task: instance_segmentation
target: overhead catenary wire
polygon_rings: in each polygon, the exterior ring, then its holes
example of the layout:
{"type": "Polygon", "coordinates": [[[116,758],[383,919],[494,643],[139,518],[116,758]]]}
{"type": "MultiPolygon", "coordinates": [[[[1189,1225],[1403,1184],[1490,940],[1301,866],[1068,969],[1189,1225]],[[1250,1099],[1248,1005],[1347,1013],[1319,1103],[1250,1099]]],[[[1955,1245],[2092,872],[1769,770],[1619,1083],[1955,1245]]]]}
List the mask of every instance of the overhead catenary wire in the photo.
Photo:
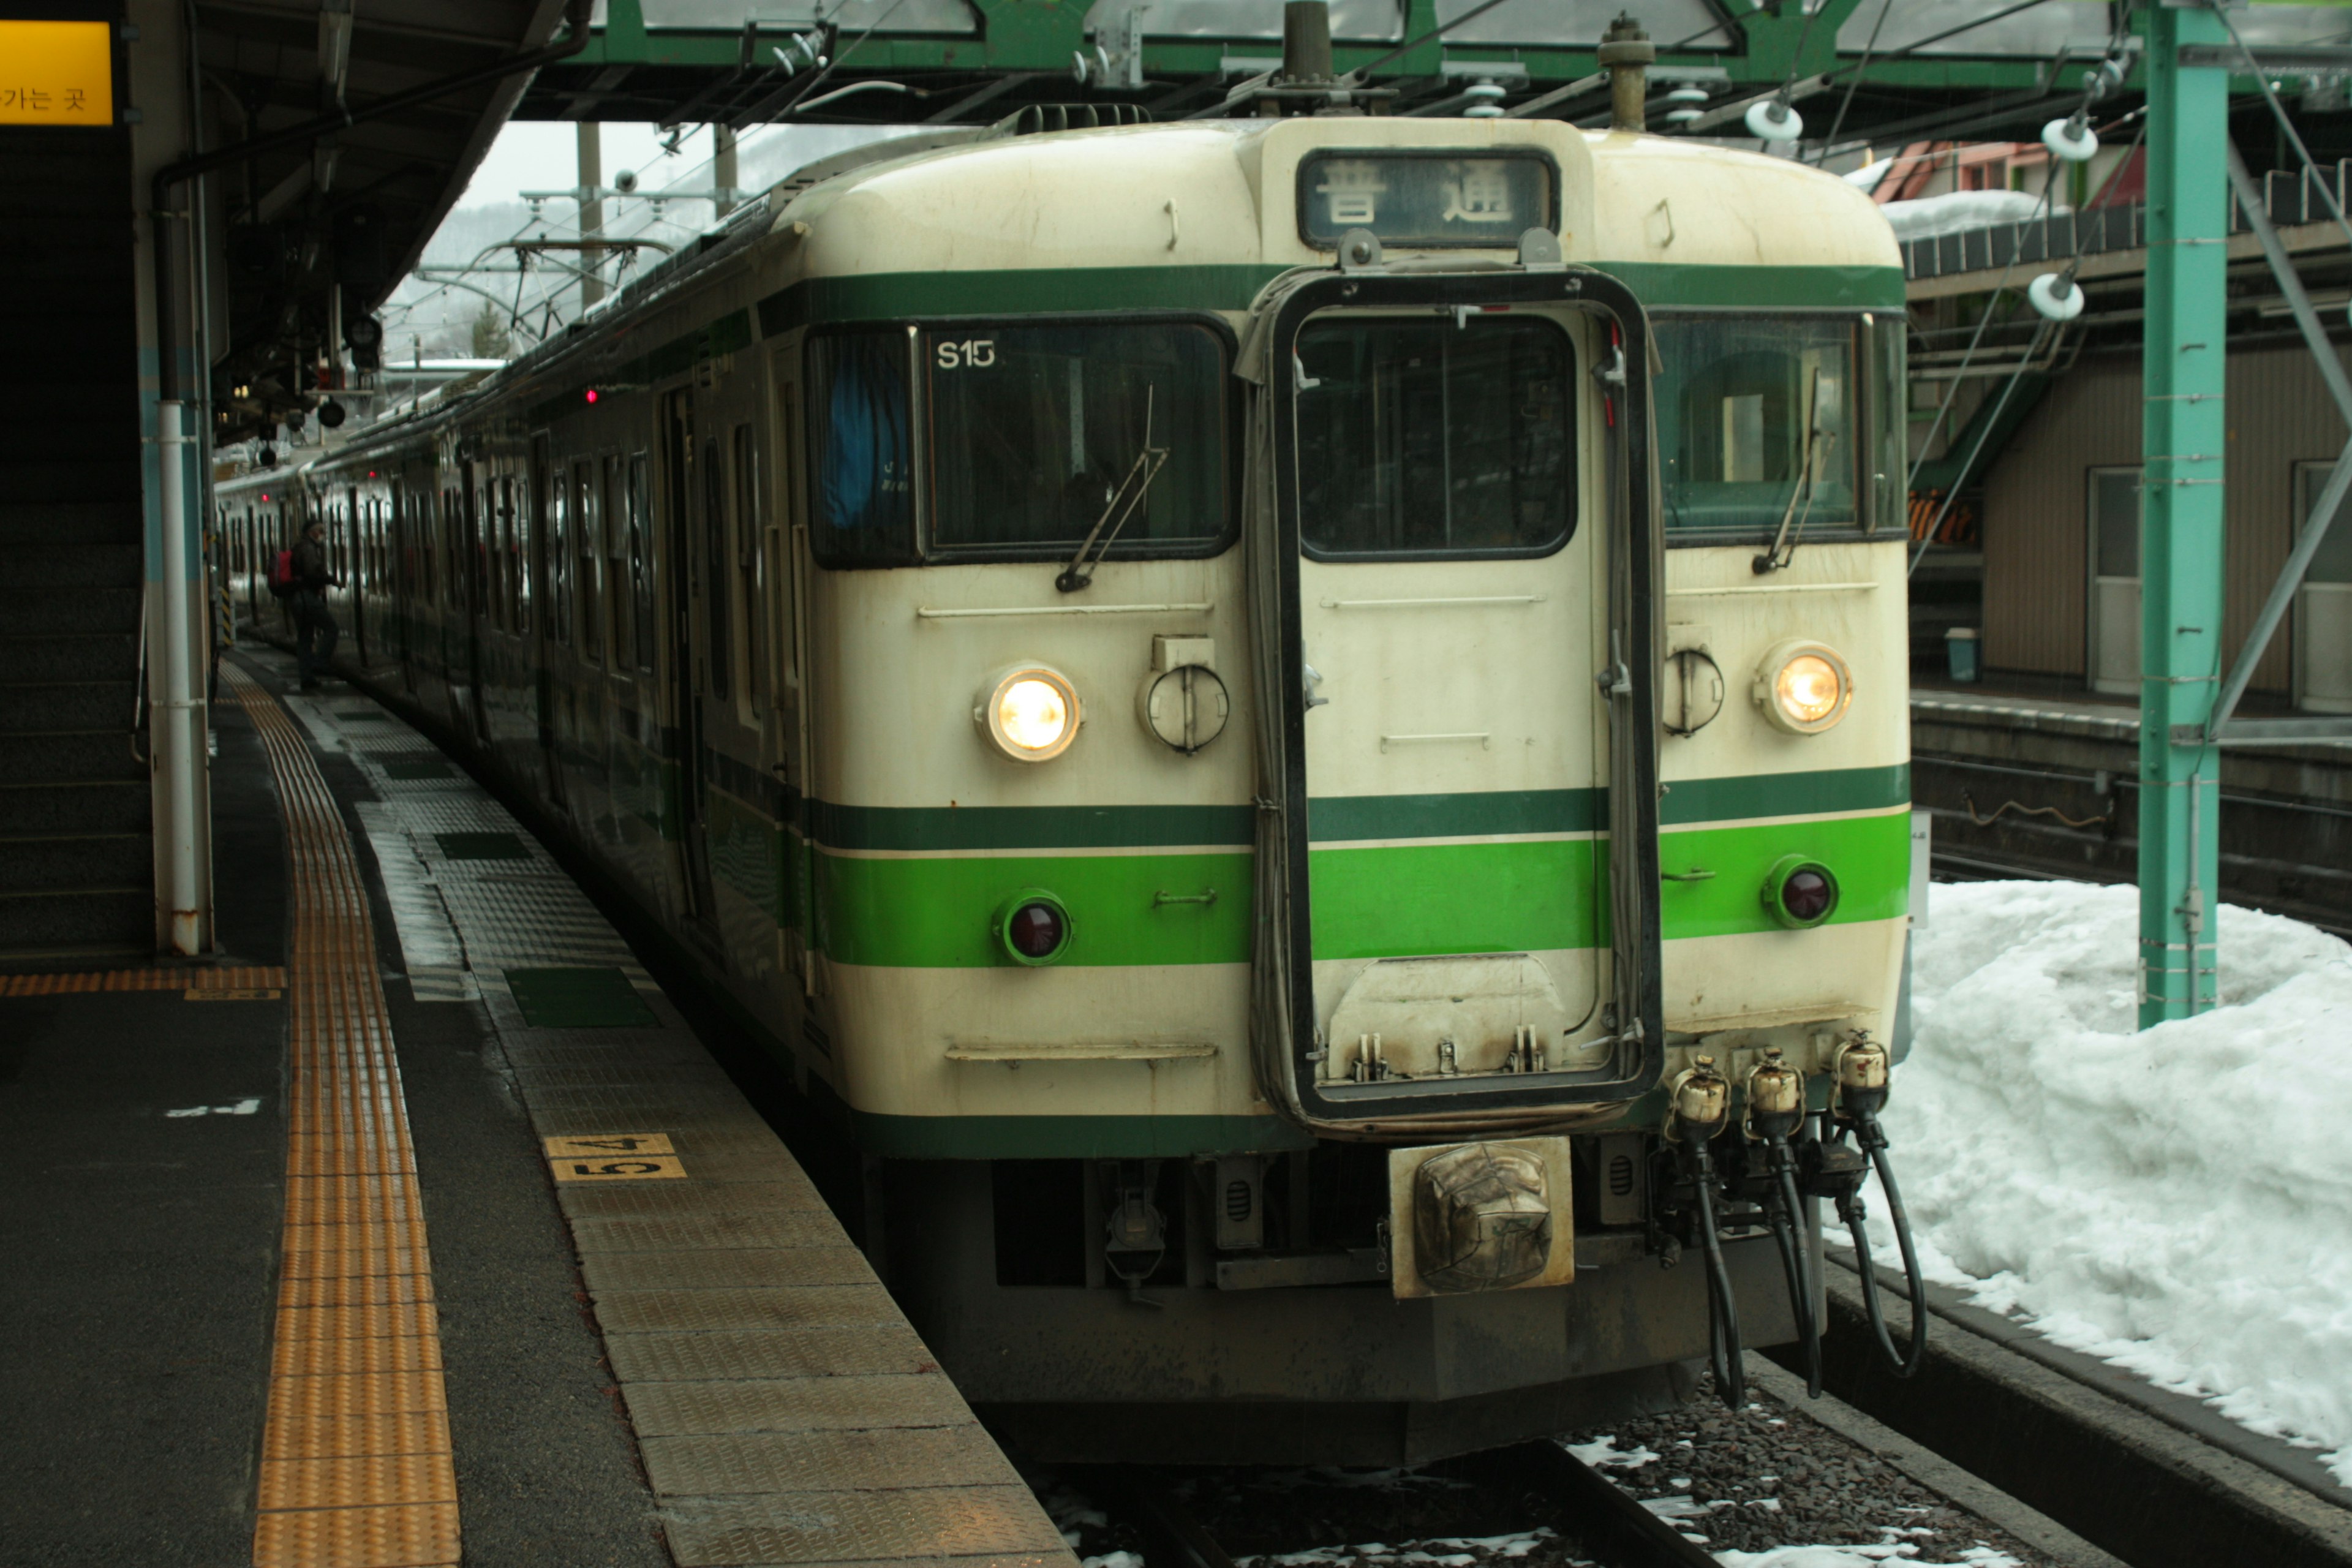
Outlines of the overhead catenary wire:
{"type": "Polygon", "coordinates": [[[1850,79],[1829,132],[1814,162],[1818,166],[1826,161],[1847,116],[1856,91],[1861,84],[1874,54],[1880,37],[1895,0],[1882,0],[1881,8],[1860,60],[1850,79]]]}
{"type": "MultiPolygon", "coordinates": [[[[1906,482],[1906,498],[1915,488],[1934,442],[1958,395],[1967,371],[1983,340],[2017,260],[2014,249],[1987,300],[1985,310],[1906,482]]],[[[2045,318],[2038,323],[2032,339],[2001,389],[1999,398],[1961,467],[1962,477],[1969,472],[2054,323],[2045,318]]],[[[1959,485],[1955,482],[1923,532],[1906,565],[1906,579],[1915,574],[1958,499],[1959,485]]],[[[2074,252],[2060,276],[2070,289],[2082,262],[2083,226],[2074,225],[2074,252]]],[[[2057,181],[2054,163],[2044,183],[2042,201],[2032,222],[2046,218],[2053,210],[2057,181]]],[[[2127,167],[2146,138],[2147,120],[2144,110],[2136,112],[2139,126],[2118,167],[2127,167]]],[[[2085,111],[2097,94],[2095,79],[2086,81],[2084,91],[2085,111]]],[[[2111,37],[2111,49],[2121,36],[2120,30],[2111,37]]]]}

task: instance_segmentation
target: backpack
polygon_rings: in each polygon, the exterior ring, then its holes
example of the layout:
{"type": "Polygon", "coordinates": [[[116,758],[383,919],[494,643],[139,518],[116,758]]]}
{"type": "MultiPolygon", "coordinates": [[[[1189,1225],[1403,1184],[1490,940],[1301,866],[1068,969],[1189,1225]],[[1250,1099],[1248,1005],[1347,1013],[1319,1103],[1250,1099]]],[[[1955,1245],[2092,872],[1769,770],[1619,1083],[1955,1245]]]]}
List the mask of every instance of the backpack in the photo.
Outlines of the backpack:
{"type": "Polygon", "coordinates": [[[293,550],[288,549],[277,552],[268,574],[267,586],[273,596],[282,599],[292,597],[299,591],[299,584],[295,573],[293,550]]]}

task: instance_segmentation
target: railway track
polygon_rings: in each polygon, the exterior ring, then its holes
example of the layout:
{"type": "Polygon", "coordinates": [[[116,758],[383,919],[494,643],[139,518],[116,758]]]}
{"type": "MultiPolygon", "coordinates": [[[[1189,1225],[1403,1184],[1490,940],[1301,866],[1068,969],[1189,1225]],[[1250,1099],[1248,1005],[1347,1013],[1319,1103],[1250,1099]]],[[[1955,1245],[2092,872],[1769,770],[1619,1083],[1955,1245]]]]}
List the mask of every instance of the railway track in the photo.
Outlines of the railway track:
{"type": "MultiPolygon", "coordinates": [[[[1718,1560],[1593,1468],[1552,1442],[1532,1442],[1479,1456],[1471,1464],[1481,1479],[1523,1495],[1529,1522],[1548,1529],[1568,1544],[1575,1559],[1607,1568],[1720,1568],[1718,1560]]],[[[1234,1560],[1196,1516],[1167,1473],[1142,1467],[1099,1467],[1071,1470],[1070,1478],[1141,1539],[1147,1568],[1235,1568],[1234,1560]]]]}

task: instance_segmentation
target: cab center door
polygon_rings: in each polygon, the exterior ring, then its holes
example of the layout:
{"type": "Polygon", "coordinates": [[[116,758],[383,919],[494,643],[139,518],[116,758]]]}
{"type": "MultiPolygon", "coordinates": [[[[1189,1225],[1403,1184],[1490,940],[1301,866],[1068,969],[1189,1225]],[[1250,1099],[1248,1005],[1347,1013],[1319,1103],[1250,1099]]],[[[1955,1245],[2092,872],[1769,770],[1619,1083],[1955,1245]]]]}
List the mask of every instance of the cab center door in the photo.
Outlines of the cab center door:
{"type": "Polygon", "coordinates": [[[1604,994],[1607,883],[1596,837],[1606,761],[1607,706],[1596,685],[1607,612],[1579,435],[1589,327],[1563,310],[1436,308],[1384,311],[1335,310],[1310,316],[1294,340],[1299,626],[1307,709],[1304,724],[1311,980],[1327,1092],[1340,1100],[1460,1079],[1503,1080],[1585,1065],[1604,994]]]}

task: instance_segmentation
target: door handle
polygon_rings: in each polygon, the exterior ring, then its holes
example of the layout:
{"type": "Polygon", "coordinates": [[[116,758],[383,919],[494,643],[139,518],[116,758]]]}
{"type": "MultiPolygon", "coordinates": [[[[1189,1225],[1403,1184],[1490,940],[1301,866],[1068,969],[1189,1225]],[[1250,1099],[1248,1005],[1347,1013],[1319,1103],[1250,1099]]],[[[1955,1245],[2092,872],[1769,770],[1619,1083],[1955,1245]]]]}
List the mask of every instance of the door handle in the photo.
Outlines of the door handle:
{"type": "Polygon", "coordinates": [[[1326,679],[1310,664],[1303,665],[1303,706],[1307,709],[1328,704],[1329,699],[1317,695],[1316,689],[1326,679]]]}

